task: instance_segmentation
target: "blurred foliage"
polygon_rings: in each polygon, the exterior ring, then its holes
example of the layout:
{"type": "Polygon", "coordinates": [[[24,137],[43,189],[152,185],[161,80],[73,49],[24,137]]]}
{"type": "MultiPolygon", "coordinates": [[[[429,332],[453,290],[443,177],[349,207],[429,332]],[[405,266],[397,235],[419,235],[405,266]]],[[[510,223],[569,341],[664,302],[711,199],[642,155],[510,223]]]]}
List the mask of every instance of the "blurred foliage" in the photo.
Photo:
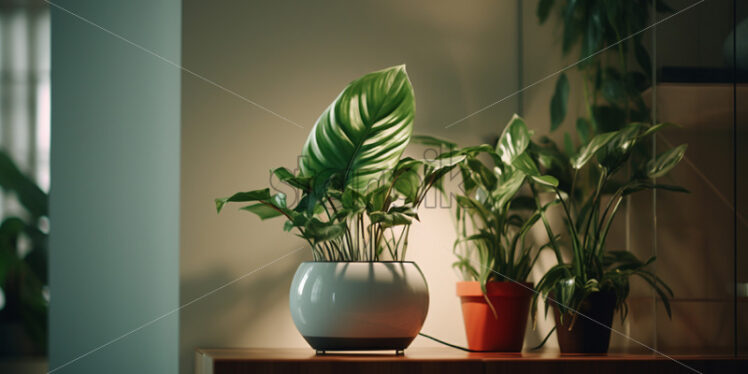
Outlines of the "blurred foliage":
{"type": "MultiPolygon", "coordinates": [[[[642,97],[642,92],[651,86],[653,80],[651,58],[644,44],[645,29],[650,26],[653,4],[656,12],[672,12],[671,8],[660,0],[632,0],[628,1],[612,0],[540,0],[536,11],[540,24],[546,23],[555,9],[561,21],[562,33],[561,48],[565,56],[577,47],[580,53],[577,67],[581,73],[583,80],[582,88],[586,113],[575,121],[577,140],[583,144],[597,133],[619,130],[626,124],[632,122],[645,122],[650,120],[650,113],[642,97]]],[[[562,73],[558,78],[550,105],[550,117],[551,131],[556,130],[566,118],[570,87],[567,75],[562,73]]],[[[571,138],[570,134],[564,137],[571,138]]]]}
{"type": "Polygon", "coordinates": [[[658,294],[670,315],[668,299],[673,294],[667,285],[646,267],[656,259],[639,260],[629,252],[609,251],[606,246],[608,230],[625,196],[646,189],[685,191],[677,186],[656,184],[653,179],[661,177],[677,165],[683,156],[686,146],[682,145],[656,156],[651,154],[652,135],[671,124],[649,125],[652,121],[649,109],[641,95],[653,82],[652,62],[644,42],[645,31],[651,24],[653,14],[673,11],[661,0],[541,0],[535,12],[542,25],[555,13],[561,19],[561,51],[565,55],[578,48],[580,54],[577,67],[581,74],[581,92],[573,93],[567,76],[563,73],[558,77],[550,104],[550,132],[557,130],[567,118],[569,95],[576,94],[583,97],[584,113],[574,121],[574,131],[563,133],[563,142],[560,146],[548,137],[542,137],[538,143],[531,143],[528,151],[544,172],[559,180],[555,194],[564,209],[565,234],[569,242],[556,241],[557,234],[552,231],[545,217],[541,217],[554,249],[558,253],[563,249],[571,251],[571,262],[560,261],[543,276],[536,287],[545,299],[554,294],[562,315],[573,312],[590,293],[611,290],[615,292],[622,319],[626,318],[630,276],[637,276],[645,280],[658,294]]]}
{"type": "Polygon", "coordinates": [[[0,285],[5,301],[0,310],[0,323],[12,323],[21,322],[35,346],[37,352],[47,352],[47,324],[48,300],[45,294],[48,282],[48,235],[41,225],[48,215],[48,195],[37,186],[33,179],[22,173],[10,157],[4,152],[0,151],[0,188],[7,194],[15,197],[26,212],[19,216],[5,217],[0,225],[0,285]],[[28,249],[22,249],[23,243],[27,244],[28,249]]]}

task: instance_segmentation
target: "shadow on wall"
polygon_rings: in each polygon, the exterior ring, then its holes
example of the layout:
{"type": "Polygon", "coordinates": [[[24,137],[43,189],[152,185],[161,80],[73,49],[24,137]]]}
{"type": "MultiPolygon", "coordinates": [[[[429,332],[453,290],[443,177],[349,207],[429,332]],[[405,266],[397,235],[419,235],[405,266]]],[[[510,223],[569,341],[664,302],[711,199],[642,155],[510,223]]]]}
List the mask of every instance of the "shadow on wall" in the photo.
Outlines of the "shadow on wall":
{"type": "Polygon", "coordinates": [[[288,309],[288,294],[291,281],[299,262],[304,260],[300,254],[305,251],[300,251],[296,254],[291,255],[268,268],[249,274],[258,268],[247,269],[247,275],[243,279],[237,280],[241,275],[234,274],[225,267],[215,267],[198,275],[182,279],[182,289],[191,290],[194,296],[183,301],[183,305],[205,296],[181,310],[181,317],[211,327],[207,329],[183,328],[180,336],[184,349],[180,358],[181,371],[191,372],[194,366],[193,355],[187,353],[199,348],[226,348],[247,347],[242,343],[243,338],[258,331],[272,330],[272,326],[265,324],[267,315],[287,314],[288,323],[293,324],[288,309]]]}

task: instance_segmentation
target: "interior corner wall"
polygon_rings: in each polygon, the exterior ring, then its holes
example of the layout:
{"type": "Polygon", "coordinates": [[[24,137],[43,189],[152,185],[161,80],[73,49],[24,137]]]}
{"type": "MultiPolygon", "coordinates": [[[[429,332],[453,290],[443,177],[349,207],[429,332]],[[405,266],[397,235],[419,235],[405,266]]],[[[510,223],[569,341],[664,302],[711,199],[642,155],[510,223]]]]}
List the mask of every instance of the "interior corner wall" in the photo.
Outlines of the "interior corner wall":
{"type": "Polygon", "coordinates": [[[178,369],[178,300],[180,117],[180,70],[165,60],[179,65],[181,57],[181,0],[152,1],[148,0],[110,1],[52,1],[52,88],[50,294],[50,347],[49,370],[58,373],[176,373],[178,369]]]}

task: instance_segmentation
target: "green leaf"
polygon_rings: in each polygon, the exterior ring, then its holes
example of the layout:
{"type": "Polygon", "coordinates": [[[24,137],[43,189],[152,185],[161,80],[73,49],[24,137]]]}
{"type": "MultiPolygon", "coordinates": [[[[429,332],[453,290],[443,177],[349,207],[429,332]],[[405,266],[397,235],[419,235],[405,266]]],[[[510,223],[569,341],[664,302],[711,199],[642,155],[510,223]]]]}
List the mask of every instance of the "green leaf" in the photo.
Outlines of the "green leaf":
{"type": "Polygon", "coordinates": [[[678,126],[678,125],[671,123],[659,123],[647,128],[644,132],[641,133],[639,137],[642,138],[646,137],[668,127],[678,126]]]}
{"type": "Polygon", "coordinates": [[[239,208],[241,209],[255,214],[262,220],[264,220],[280,216],[282,215],[282,213],[263,203],[259,203],[239,208]]]}
{"type": "Polygon", "coordinates": [[[658,178],[666,174],[680,162],[684,155],[687,148],[687,144],[682,144],[659,155],[654,159],[649,161],[647,165],[647,176],[650,178],[658,178]]]}
{"type": "Polygon", "coordinates": [[[491,219],[491,214],[489,210],[485,206],[475,199],[467,196],[460,195],[456,195],[455,198],[458,204],[472,215],[477,215],[486,226],[490,225],[491,219]]]}
{"type": "Polygon", "coordinates": [[[252,191],[236,193],[230,197],[226,198],[215,198],[216,209],[219,214],[223,207],[223,206],[229,202],[245,202],[266,200],[270,200],[271,196],[268,188],[257,190],[252,191]]]}
{"type": "Polygon", "coordinates": [[[421,160],[417,160],[410,157],[405,157],[398,161],[394,171],[394,175],[396,176],[407,171],[416,170],[425,163],[421,160]]]}
{"type": "Polygon", "coordinates": [[[526,175],[522,170],[515,170],[499,187],[494,193],[494,198],[496,201],[496,205],[495,209],[503,210],[516,194],[523,185],[526,175]]]}
{"type": "Polygon", "coordinates": [[[571,278],[562,279],[557,282],[555,286],[555,293],[557,305],[561,314],[571,313],[575,307],[573,300],[574,295],[576,287],[575,277],[572,276],[571,278]]]}
{"type": "Polygon", "coordinates": [[[377,211],[369,213],[369,217],[372,223],[379,223],[383,228],[387,228],[400,225],[407,225],[411,224],[412,220],[407,214],[395,211],[391,211],[386,213],[381,211],[377,211]]]}
{"type": "Polygon", "coordinates": [[[536,12],[540,24],[543,24],[547,19],[549,15],[553,5],[554,0],[540,0],[537,7],[536,12]]]}
{"type": "Polygon", "coordinates": [[[558,187],[559,181],[554,177],[549,175],[545,175],[543,176],[531,176],[532,179],[539,184],[551,187],[558,187]]]}
{"type": "MultiPolygon", "coordinates": [[[[569,52],[571,48],[578,39],[583,27],[582,20],[576,16],[577,12],[577,5],[579,5],[579,1],[575,0],[567,0],[566,7],[563,11],[564,21],[564,28],[562,38],[562,50],[565,56],[569,52]]],[[[581,8],[585,4],[582,4],[581,8]]]]}
{"type": "Polygon", "coordinates": [[[418,214],[415,212],[411,206],[394,206],[389,209],[389,213],[401,213],[409,217],[416,218],[414,219],[419,220],[418,214]]]}
{"type": "Polygon", "coordinates": [[[240,209],[256,214],[262,220],[268,219],[283,215],[284,213],[289,214],[286,205],[286,197],[284,193],[279,193],[272,196],[271,200],[266,202],[255,204],[241,208],[240,209]]]}
{"type": "Polygon", "coordinates": [[[497,184],[497,178],[493,171],[487,167],[480,161],[477,159],[471,158],[466,161],[469,168],[474,174],[479,177],[475,180],[480,182],[484,189],[491,191],[495,189],[497,184]]]}
{"type": "Polygon", "coordinates": [[[366,195],[367,207],[367,211],[379,211],[384,209],[385,202],[386,196],[389,190],[389,186],[385,185],[375,188],[374,190],[370,191],[368,195],[366,195]]]}
{"type": "Polygon", "coordinates": [[[585,64],[592,62],[588,57],[599,51],[601,41],[603,34],[602,16],[598,10],[602,9],[598,6],[598,2],[590,2],[588,6],[592,9],[588,9],[586,20],[586,29],[584,33],[581,48],[581,54],[580,63],[585,64]]]}
{"type": "Polygon", "coordinates": [[[573,141],[572,142],[571,136],[568,132],[564,132],[564,149],[565,153],[569,156],[573,156],[575,153],[573,141]]]}
{"type": "Polygon", "coordinates": [[[286,168],[284,167],[281,167],[274,169],[270,172],[277,177],[282,181],[285,181],[294,177],[293,173],[286,168]]]}
{"type": "Polygon", "coordinates": [[[494,159],[497,155],[495,151],[495,147],[493,147],[487,144],[483,144],[478,146],[470,146],[462,148],[459,152],[467,156],[474,157],[481,153],[488,153],[494,159]]]}
{"type": "Polygon", "coordinates": [[[615,136],[604,146],[597,152],[597,160],[600,165],[608,169],[611,173],[618,169],[628,158],[634,146],[639,138],[639,134],[642,127],[641,123],[630,123],[620,130],[615,132],[615,136]]]}
{"type": "Polygon", "coordinates": [[[517,115],[515,113],[504,129],[500,137],[496,147],[496,152],[505,164],[511,164],[514,160],[517,157],[525,151],[529,145],[532,134],[528,129],[523,119],[517,115]]]}
{"type": "Polygon", "coordinates": [[[282,193],[274,194],[269,201],[264,201],[261,203],[255,204],[241,208],[241,210],[245,210],[253,213],[259,216],[261,220],[265,220],[286,214],[290,216],[290,212],[287,208],[286,203],[286,195],[282,193]]]}
{"type": "Polygon", "coordinates": [[[530,176],[540,176],[540,172],[536,164],[528,154],[524,153],[517,157],[511,165],[515,168],[530,176]]]}
{"type": "Polygon", "coordinates": [[[330,186],[335,184],[335,181],[340,181],[340,174],[333,170],[322,170],[311,177],[310,184],[310,190],[306,197],[305,206],[307,214],[311,214],[317,210],[321,205],[326,197],[329,197],[332,190],[336,189],[330,186]]]}
{"type": "Polygon", "coordinates": [[[283,230],[286,232],[290,232],[295,226],[294,222],[292,221],[286,221],[284,224],[283,230]]]}
{"type": "Polygon", "coordinates": [[[552,141],[541,146],[531,142],[530,148],[530,152],[540,167],[544,168],[547,172],[556,176],[567,175],[570,167],[570,163],[569,161],[570,157],[562,153],[552,141]]]}
{"type": "Polygon", "coordinates": [[[554,94],[553,94],[550,106],[551,122],[551,132],[558,128],[566,117],[569,92],[569,83],[565,73],[562,73],[556,83],[554,94]]]}
{"type": "Polygon", "coordinates": [[[395,179],[394,189],[400,193],[406,198],[406,202],[412,202],[417,200],[419,188],[421,184],[420,176],[416,170],[410,170],[405,172],[398,176],[396,180],[395,179]]]}
{"type": "Polygon", "coordinates": [[[613,30],[620,33],[620,27],[618,26],[620,22],[620,13],[622,2],[616,1],[605,2],[605,10],[606,16],[608,23],[613,30]]]}
{"type": "Polygon", "coordinates": [[[419,144],[428,146],[443,147],[449,149],[453,149],[457,147],[456,143],[431,136],[425,135],[412,135],[411,138],[411,142],[415,144],[419,144]]]}
{"type": "Polygon", "coordinates": [[[583,145],[589,142],[591,134],[591,126],[588,120],[583,117],[577,118],[576,126],[577,132],[583,145]]]}
{"type": "Polygon", "coordinates": [[[574,169],[579,169],[583,167],[595,154],[598,150],[612,140],[617,133],[615,132],[610,132],[608,133],[600,134],[596,136],[586,145],[580,150],[576,157],[571,159],[571,164],[574,169]]]}
{"type": "Polygon", "coordinates": [[[433,185],[441,183],[442,178],[446,175],[455,167],[465,160],[467,156],[460,154],[452,154],[452,152],[448,152],[439,156],[434,160],[424,161],[425,169],[425,174],[423,178],[423,182],[430,183],[433,185]]]}
{"type": "Polygon", "coordinates": [[[316,218],[312,218],[306,223],[304,232],[306,237],[313,240],[316,243],[332,240],[342,236],[345,230],[345,224],[343,223],[323,222],[316,218]]]}
{"type": "Polygon", "coordinates": [[[343,191],[347,185],[363,191],[368,185],[392,170],[396,165],[411,136],[415,110],[415,102],[413,89],[406,73],[404,64],[368,74],[350,83],[328,108],[321,115],[310,134],[304,146],[299,164],[302,176],[312,176],[323,171],[331,171],[341,176],[340,180],[332,186],[343,191]]]}
{"type": "Polygon", "coordinates": [[[622,81],[618,78],[612,77],[606,74],[604,77],[601,88],[602,95],[607,101],[611,103],[620,104],[626,100],[626,91],[625,86],[622,81]]]}
{"type": "Polygon", "coordinates": [[[664,282],[654,275],[646,271],[637,271],[633,273],[637,275],[648,283],[655,291],[658,295],[662,301],[667,313],[670,319],[672,314],[669,299],[673,295],[672,291],[664,282]]]}
{"type": "Polygon", "coordinates": [[[288,169],[284,167],[280,167],[272,170],[272,174],[276,176],[280,181],[289,185],[296,188],[306,191],[310,190],[311,186],[311,177],[298,177],[293,175],[288,169]]]}
{"type": "Polygon", "coordinates": [[[361,193],[356,190],[349,188],[344,191],[341,198],[341,203],[343,208],[348,210],[354,213],[358,213],[366,208],[366,198],[361,193]]]}

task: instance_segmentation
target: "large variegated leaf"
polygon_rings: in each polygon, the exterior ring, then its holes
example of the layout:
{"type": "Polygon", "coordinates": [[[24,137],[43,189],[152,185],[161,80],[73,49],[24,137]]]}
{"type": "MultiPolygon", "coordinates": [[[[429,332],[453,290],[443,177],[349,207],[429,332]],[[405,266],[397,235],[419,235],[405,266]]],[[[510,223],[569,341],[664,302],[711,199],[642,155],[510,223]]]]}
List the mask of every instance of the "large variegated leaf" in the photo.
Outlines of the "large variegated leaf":
{"type": "Polygon", "coordinates": [[[512,164],[517,157],[525,152],[530,142],[533,132],[528,129],[523,119],[515,114],[504,129],[496,146],[496,153],[500,156],[502,161],[506,164],[512,164]]]}
{"type": "Polygon", "coordinates": [[[405,70],[405,66],[401,65],[368,74],[350,83],[328,108],[321,115],[310,134],[304,146],[299,164],[302,176],[311,176],[324,172],[332,172],[338,175],[334,183],[340,184],[334,187],[342,190],[346,187],[362,189],[392,170],[396,165],[411,136],[415,110],[414,92],[405,70]]]}

